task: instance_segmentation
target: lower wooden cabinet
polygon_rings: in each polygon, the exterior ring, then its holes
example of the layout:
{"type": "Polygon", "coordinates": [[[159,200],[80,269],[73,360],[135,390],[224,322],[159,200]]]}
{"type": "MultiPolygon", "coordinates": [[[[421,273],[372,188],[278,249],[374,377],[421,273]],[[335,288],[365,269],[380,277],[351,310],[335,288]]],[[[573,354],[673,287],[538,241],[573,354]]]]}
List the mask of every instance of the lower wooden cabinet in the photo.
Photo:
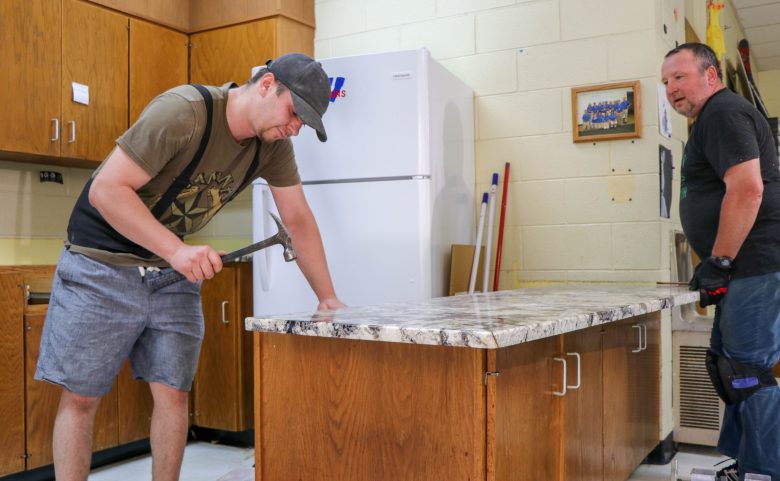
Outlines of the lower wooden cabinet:
{"type": "Polygon", "coordinates": [[[660,417],[659,404],[660,377],[659,373],[660,315],[652,314],[633,318],[606,325],[604,329],[603,345],[604,381],[604,451],[605,481],[624,481],[658,442],[660,417]]]}
{"type": "Polygon", "coordinates": [[[244,319],[252,314],[252,263],[234,263],[225,265],[222,271],[213,278],[203,283],[201,291],[205,328],[205,333],[192,394],[194,412],[192,418],[195,426],[238,432],[250,429],[253,423],[252,398],[252,334],[244,329],[244,319]]]}
{"type": "Polygon", "coordinates": [[[596,327],[569,333],[563,336],[563,348],[558,357],[566,362],[567,370],[566,392],[561,397],[563,404],[563,480],[600,481],[604,479],[604,467],[603,458],[604,448],[603,425],[605,415],[603,410],[604,402],[604,389],[608,382],[603,379],[602,347],[602,327],[596,327]]]}
{"type": "Polygon", "coordinates": [[[488,433],[488,450],[494,445],[495,455],[495,480],[551,480],[560,479],[561,454],[560,443],[562,428],[561,419],[562,399],[554,394],[563,389],[562,366],[556,359],[560,351],[560,337],[552,337],[501,349],[496,352],[496,367],[499,374],[495,379],[495,441],[491,444],[491,437],[488,433]]]}
{"type": "MultiPolygon", "coordinates": [[[[10,267],[0,267],[0,417],[4,419],[3,434],[0,438],[0,476],[52,464],[52,431],[62,389],[46,382],[33,380],[39,353],[39,347],[48,305],[29,302],[27,292],[32,291],[49,292],[55,266],[10,267]]],[[[252,304],[251,263],[228,264],[221,273],[203,285],[203,306],[206,332],[198,371],[191,395],[191,423],[199,426],[228,431],[243,431],[252,427],[252,335],[244,329],[244,318],[251,314],[252,304]]],[[[95,419],[93,450],[98,451],[148,438],[153,406],[153,402],[148,383],[133,379],[128,361],[120,373],[111,391],[102,400],[95,419]]]]}
{"type": "Polygon", "coordinates": [[[624,481],[658,442],[659,377],[658,340],[658,313],[493,350],[337,339],[255,332],[256,479],[311,479],[341,481],[425,479],[512,481],[541,480],[624,481]]]}

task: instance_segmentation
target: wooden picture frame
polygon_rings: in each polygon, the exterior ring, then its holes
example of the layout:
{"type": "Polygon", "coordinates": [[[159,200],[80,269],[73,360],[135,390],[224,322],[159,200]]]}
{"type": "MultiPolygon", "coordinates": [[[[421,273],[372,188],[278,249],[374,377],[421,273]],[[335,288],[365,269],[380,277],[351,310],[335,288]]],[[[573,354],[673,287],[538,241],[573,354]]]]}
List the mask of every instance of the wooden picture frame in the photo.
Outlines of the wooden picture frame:
{"type": "Polygon", "coordinates": [[[572,88],[572,126],[574,142],[590,142],[641,137],[641,100],[640,81],[633,81],[572,88]]]}

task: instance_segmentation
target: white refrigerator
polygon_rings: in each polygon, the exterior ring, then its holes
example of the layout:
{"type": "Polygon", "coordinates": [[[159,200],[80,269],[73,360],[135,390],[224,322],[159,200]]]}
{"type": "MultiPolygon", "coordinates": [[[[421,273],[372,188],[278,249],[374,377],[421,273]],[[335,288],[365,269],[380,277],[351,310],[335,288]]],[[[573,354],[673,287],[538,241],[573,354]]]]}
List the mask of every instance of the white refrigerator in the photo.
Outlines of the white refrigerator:
{"type": "MultiPolygon", "coordinates": [[[[332,98],[324,119],[329,141],[319,143],[314,130],[305,126],[293,143],[304,191],[321,231],[330,271],[339,299],[351,306],[423,300],[448,294],[451,243],[473,244],[475,227],[473,90],[429,56],[427,49],[410,50],[320,60],[331,80],[332,98]]],[[[280,245],[254,254],[254,312],[256,316],[316,310],[317,300],[295,262],[285,263],[280,245]]],[[[276,212],[269,188],[261,178],[253,184],[253,236],[255,242],[274,234],[276,228],[266,211],[276,212]]]]}

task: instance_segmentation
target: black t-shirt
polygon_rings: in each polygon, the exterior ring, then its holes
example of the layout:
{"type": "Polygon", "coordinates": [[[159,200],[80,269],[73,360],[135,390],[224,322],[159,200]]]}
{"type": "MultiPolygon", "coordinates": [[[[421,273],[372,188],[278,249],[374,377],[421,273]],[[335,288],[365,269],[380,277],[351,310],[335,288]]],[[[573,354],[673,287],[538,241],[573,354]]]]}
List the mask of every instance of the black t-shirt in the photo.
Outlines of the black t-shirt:
{"type": "Polygon", "coordinates": [[[709,98],[702,109],[694,125],[683,155],[681,174],[680,212],[683,229],[692,247],[702,259],[710,256],[717,232],[722,201],[726,190],[723,178],[728,168],[748,160],[759,158],[764,188],[763,197],[756,221],[736,257],[732,274],[739,278],[780,271],[780,173],[777,153],[768,122],[748,101],[726,89],[722,89],[709,98]]]}

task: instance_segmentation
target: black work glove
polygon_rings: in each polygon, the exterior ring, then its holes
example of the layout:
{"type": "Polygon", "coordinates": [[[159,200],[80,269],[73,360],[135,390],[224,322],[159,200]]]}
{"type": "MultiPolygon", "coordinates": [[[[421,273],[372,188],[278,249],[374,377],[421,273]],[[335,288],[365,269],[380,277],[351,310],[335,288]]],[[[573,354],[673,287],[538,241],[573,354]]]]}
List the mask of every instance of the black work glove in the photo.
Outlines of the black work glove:
{"type": "Polygon", "coordinates": [[[709,305],[716,304],[720,302],[727,292],[730,279],[730,273],[732,268],[731,259],[724,257],[720,257],[710,256],[702,262],[696,267],[692,278],[689,283],[689,290],[698,290],[700,293],[700,306],[705,307],[709,305]]]}

